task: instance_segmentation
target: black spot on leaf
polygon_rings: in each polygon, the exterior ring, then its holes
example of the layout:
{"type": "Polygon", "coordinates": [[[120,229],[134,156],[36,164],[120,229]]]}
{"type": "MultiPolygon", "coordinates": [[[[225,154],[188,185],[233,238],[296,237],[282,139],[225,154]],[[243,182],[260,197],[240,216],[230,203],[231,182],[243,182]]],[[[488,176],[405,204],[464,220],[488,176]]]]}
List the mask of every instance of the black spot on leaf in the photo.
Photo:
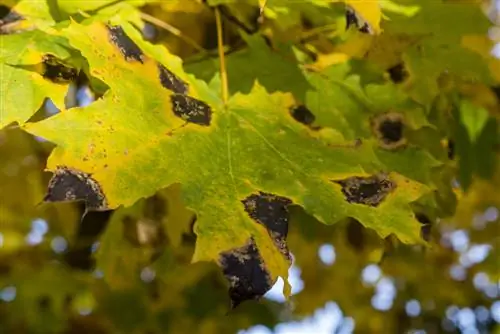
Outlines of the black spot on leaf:
{"type": "Polygon", "coordinates": [[[400,113],[389,112],[377,116],[377,117],[372,120],[372,126],[373,130],[378,138],[380,146],[386,149],[392,150],[400,148],[406,145],[406,140],[404,136],[404,132],[405,126],[403,117],[400,113]]]}
{"type": "Polygon", "coordinates": [[[67,83],[76,79],[78,75],[78,70],[66,64],[54,56],[49,54],[48,54],[43,57],[43,77],[52,81],[56,83],[67,83]]]}
{"type": "Polygon", "coordinates": [[[303,124],[308,126],[312,124],[315,120],[315,116],[314,115],[307,107],[303,105],[299,105],[290,109],[290,113],[295,120],[303,124]]]}
{"type": "Polygon", "coordinates": [[[266,227],[274,243],[280,252],[289,260],[291,261],[286,241],[288,230],[289,217],[288,206],[292,204],[291,200],[287,198],[268,193],[258,192],[260,193],[251,195],[241,202],[245,205],[245,210],[254,221],[266,227]]]}
{"type": "Polygon", "coordinates": [[[276,233],[280,236],[286,238],[288,231],[288,225],[289,217],[288,206],[293,203],[290,199],[268,193],[260,192],[257,194],[252,194],[241,202],[245,205],[245,210],[253,220],[265,226],[269,230],[276,233]]]}
{"type": "Polygon", "coordinates": [[[225,277],[229,283],[229,293],[231,300],[231,307],[233,309],[246,300],[258,300],[272,287],[273,283],[271,278],[267,270],[259,253],[254,240],[251,238],[245,246],[225,252],[220,254],[220,263],[225,277]]]}
{"type": "Polygon", "coordinates": [[[352,177],[342,180],[332,181],[342,186],[342,191],[346,199],[350,203],[354,203],[367,205],[377,207],[385,198],[389,193],[395,189],[396,185],[394,182],[389,179],[383,174],[379,174],[368,177],[352,177]]]}
{"type": "Polygon", "coordinates": [[[371,33],[368,23],[364,22],[361,21],[363,21],[352,8],[348,7],[346,9],[346,29],[348,29],[352,26],[355,26],[360,32],[367,33],[371,33]]]}
{"type": "Polygon", "coordinates": [[[48,191],[44,199],[46,202],[69,201],[84,201],[88,210],[105,210],[107,207],[106,199],[99,184],[89,174],[65,167],[60,166],[56,170],[48,186],[48,191]]]}
{"type": "Polygon", "coordinates": [[[172,104],[172,108],[175,115],[189,122],[204,126],[210,125],[211,120],[212,112],[211,108],[205,103],[201,101],[186,95],[178,94],[173,94],[171,97],[172,104]]]}
{"type": "Polygon", "coordinates": [[[188,87],[187,83],[182,80],[174,74],[161,64],[158,64],[159,74],[159,78],[161,83],[163,87],[172,91],[179,94],[188,94],[188,87]]]}
{"type": "Polygon", "coordinates": [[[404,81],[408,76],[408,72],[407,72],[403,63],[400,63],[388,69],[387,71],[389,75],[391,80],[395,83],[400,83],[404,81]]]}
{"type": "Polygon", "coordinates": [[[109,32],[110,39],[113,44],[117,46],[121,53],[127,61],[138,61],[143,63],[143,53],[136,43],[128,36],[126,34],[121,26],[112,26],[108,25],[107,27],[109,32]]]}

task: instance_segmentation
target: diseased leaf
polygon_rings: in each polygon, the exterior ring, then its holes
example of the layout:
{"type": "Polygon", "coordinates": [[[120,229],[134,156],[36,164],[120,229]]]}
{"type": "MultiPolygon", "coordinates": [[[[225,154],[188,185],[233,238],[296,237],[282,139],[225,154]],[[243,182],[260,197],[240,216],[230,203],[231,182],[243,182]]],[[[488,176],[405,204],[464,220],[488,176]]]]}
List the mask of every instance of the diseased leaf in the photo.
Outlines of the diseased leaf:
{"type": "MultiPolygon", "coordinates": [[[[293,119],[289,112],[294,100],[289,94],[277,93],[271,95],[257,83],[249,95],[235,94],[225,108],[215,93],[199,82],[181,73],[174,73],[188,83],[188,95],[171,91],[172,85],[163,87],[161,77],[163,72],[147,50],[145,54],[138,49],[131,28],[124,25],[123,30],[95,23],[86,26],[74,23],[64,31],[74,48],[78,48],[89,61],[91,74],[111,87],[103,98],[84,108],[73,108],[43,121],[25,126],[25,130],[59,144],[47,162],[52,171],[70,168],[81,175],[88,175],[104,195],[96,207],[110,209],[122,205],[130,206],[140,198],[149,196],[157,190],[175,183],[181,183],[184,201],[197,215],[195,230],[198,238],[193,261],[214,260],[224,266],[224,254],[241,252],[242,247],[251,247],[244,251],[269,274],[268,289],[277,276],[286,277],[289,260],[283,253],[282,238],[252,218],[254,214],[241,202],[260,192],[287,198],[289,202],[301,206],[327,224],[332,224],[347,216],[355,217],[384,236],[394,232],[404,242],[420,242],[420,226],[408,205],[428,191],[426,186],[397,174],[391,174],[387,177],[398,186],[375,207],[346,201],[340,185],[334,182],[353,176],[364,176],[392,168],[381,163],[374,154],[374,142],[368,141],[355,149],[349,144],[330,146],[327,141],[317,140],[311,131],[293,119]],[[70,124],[73,131],[67,133],[60,131],[70,124]]],[[[83,200],[98,197],[99,191],[91,191],[72,198],[83,200]]],[[[252,279],[249,286],[256,296],[266,291],[262,286],[255,290],[252,279]]],[[[82,186],[88,180],[87,176],[80,179],[82,186]]],[[[258,221],[266,221],[257,213],[258,221]]]]}
{"type": "Polygon", "coordinates": [[[12,35],[0,35],[0,42],[2,46],[0,57],[0,72],[2,76],[0,83],[0,129],[13,122],[24,123],[40,108],[45,98],[50,98],[59,109],[64,109],[64,98],[68,88],[67,84],[76,74],[77,70],[69,65],[63,65],[64,60],[70,57],[69,46],[64,38],[50,35],[41,31],[35,30],[12,35]]]}

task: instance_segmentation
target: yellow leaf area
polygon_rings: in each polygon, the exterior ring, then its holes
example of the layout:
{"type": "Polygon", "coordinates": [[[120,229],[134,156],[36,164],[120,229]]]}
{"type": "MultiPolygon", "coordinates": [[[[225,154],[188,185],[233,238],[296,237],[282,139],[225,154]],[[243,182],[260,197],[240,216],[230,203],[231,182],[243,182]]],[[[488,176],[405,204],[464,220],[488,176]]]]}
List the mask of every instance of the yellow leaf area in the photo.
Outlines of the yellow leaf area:
{"type": "Polygon", "coordinates": [[[345,3],[353,8],[357,14],[361,16],[370,26],[375,34],[378,34],[382,32],[380,27],[380,23],[382,18],[381,8],[378,0],[345,0],[345,3]]]}
{"type": "MultiPolygon", "coordinates": [[[[131,205],[138,200],[174,183],[181,183],[184,203],[198,215],[195,230],[198,237],[193,261],[219,260],[221,252],[244,246],[252,237],[272,277],[287,276],[288,260],[281,253],[265,226],[253,219],[242,201],[263,192],[287,198],[327,224],[332,224],[347,216],[354,217],[383,236],[393,233],[405,243],[418,243],[420,227],[409,204],[430,190],[427,186],[393,173],[389,167],[383,165],[374,152],[373,142],[369,141],[356,147],[332,145],[314,138],[310,129],[292,118],[288,110],[294,103],[291,94],[269,94],[257,83],[249,95],[237,94],[230,99],[228,106],[224,108],[217,93],[182,72],[169,66],[176,58],[163,53],[161,59],[163,66],[173,71],[167,76],[176,84],[167,89],[157,62],[150,57],[153,47],[144,47],[146,55],[140,56],[139,51],[121,36],[121,46],[117,46],[107,27],[98,23],[86,26],[73,23],[63,33],[89,62],[91,74],[106,83],[110,88],[103,98],[84,108],[73,108],[37,123],[28,124],[24,128],[29,132],[45,138],[58,145],[48,160],[48,169],[53,171],[62,166],[90,174],[105,196],[103,204],[109,208],[131,205]],[[365,177],[382,171],[388,174],[385,181],[373,185],[381,188],[372,195],[379,199],[374,206],[351,199],[349,203],[339,181],[352,176],[365,177]],[[179,89],[180,79],[189,83],[187,95],[172,92],[179,89]],[[182,105],[178,98],[186,99],[191,102],[182,105]],[[199,115],[206,116],[200,123],[199,115]]],[[[125,25],[123,30],[128,33],[133,30],[125,25]]],[[[138,35],[129,33],[134,40],[138,35]]]]}
{"type": "Polygon", "coordinates": [[[44,56],[49,55],[59,58],[69,57],[69,52],[63,46],[65,41],[59,37],[48,35],[40,31],[29,31],[17,34],[0,36],[0,44],[2,48],[0,55],[0,107],[0,128],[14,122],[23,123],[29,119],[41,106],[46,97],[51,98],[54,104],[59,108],[64,108],[64,99],[67,89],[67,84],[53,81],[43,76],[45,70],[43,64],[44,56]]]}

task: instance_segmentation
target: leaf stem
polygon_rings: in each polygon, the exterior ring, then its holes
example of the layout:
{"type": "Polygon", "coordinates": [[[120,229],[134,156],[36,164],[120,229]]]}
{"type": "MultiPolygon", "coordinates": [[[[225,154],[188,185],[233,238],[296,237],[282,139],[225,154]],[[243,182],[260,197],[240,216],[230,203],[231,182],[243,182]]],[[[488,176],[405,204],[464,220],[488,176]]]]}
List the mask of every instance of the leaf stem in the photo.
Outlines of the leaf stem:
{"type": "Polygon", "coordinates": [[[157,18],[145,13],[141,13],[140,15],[143,20],[153,24],[159,27],[164,29],[174,35],[178,37],[190,45],[198,51],[202,53],[206,53],[208,52],[195,41],[189,37],[184,35],[180,30],[173,26],[157,18]]]}
{"type": "Polygon", "coordinates": [[[215,7],[215,16],[216,20],[218,49],[220,64],[220,70],[222,90],[222,97],[224,105],[226,105],[228,100],[228,83],[226,67],[225,62],[225,58],[223,40],[223,36],[221,16],[220,12],[219,7],[215,7]]]}

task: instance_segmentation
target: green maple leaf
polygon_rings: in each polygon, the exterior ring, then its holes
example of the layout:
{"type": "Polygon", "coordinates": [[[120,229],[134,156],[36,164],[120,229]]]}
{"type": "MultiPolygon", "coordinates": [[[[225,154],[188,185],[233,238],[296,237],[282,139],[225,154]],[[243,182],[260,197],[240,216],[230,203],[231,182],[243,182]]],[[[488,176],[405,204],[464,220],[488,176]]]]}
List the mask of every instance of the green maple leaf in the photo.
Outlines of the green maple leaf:
{"type": "Polygon", "coordinates": [[[35,30],[17,34],[0,36],[1,51],[0,56],[0,72],[2,79],[0,83],[0,128],[13,122],[23,123],[29,119],[40,107],[45,98],[50,98],[59,109],[64,108],[64,99],[67,89],[67,85],[69,77],[76,74],[75,70],[69,67],[64,67],[60,64],[54,63],[55,59],[63,60],[71,57],[69,46],[64,38],[50,35],[41,31],[35,30]],[[56,74],[57,70],[65,70],[63,77],[56,74]]]}
{"type": "Polygon", "coordinates": [[[198,237],[193,261],[215,261],[221,265],[233,288],[233,300],[237,302],[264,294],[278,275],[286,278],[289,262],[286,238],[288,217],[287,208],[290,204],[300,205],[325,224],[332,224],[348,216],[354,217],[383,236],[394,233],[405,243],[418,243],[420,227],[409,204],[429,191],[428,187],[392,171],[397,168],[386,163],[425,169],[429,167],[406,155],[393,154],[382,159],[376,153],[376,140],[368,140],[356,147],[347,142],[337,145],[292,118],[290,110],[294,103],[291,93],[270,93],[256,83],[248,95],[237,93],[224,105],[218,93],[183,72],[179,59],[141,40],[138,32],[126,24],[121,28],[95,23],[86,26],[73,23],[63,33],[89,62],[91,74],[110,86],[103,98],[84,108],[73,108],[39,122],[27,124],[24,129],[58,144],[48,160],[48,169],[55,172],[46,201],[85,199],[89,209],[102,210],[131,205],[138,200],[174,183],[181,183],[184,203],[198,215],[195,230],[198,237]],[[244,271],[252,267],[253,274],[244,271]]]}

